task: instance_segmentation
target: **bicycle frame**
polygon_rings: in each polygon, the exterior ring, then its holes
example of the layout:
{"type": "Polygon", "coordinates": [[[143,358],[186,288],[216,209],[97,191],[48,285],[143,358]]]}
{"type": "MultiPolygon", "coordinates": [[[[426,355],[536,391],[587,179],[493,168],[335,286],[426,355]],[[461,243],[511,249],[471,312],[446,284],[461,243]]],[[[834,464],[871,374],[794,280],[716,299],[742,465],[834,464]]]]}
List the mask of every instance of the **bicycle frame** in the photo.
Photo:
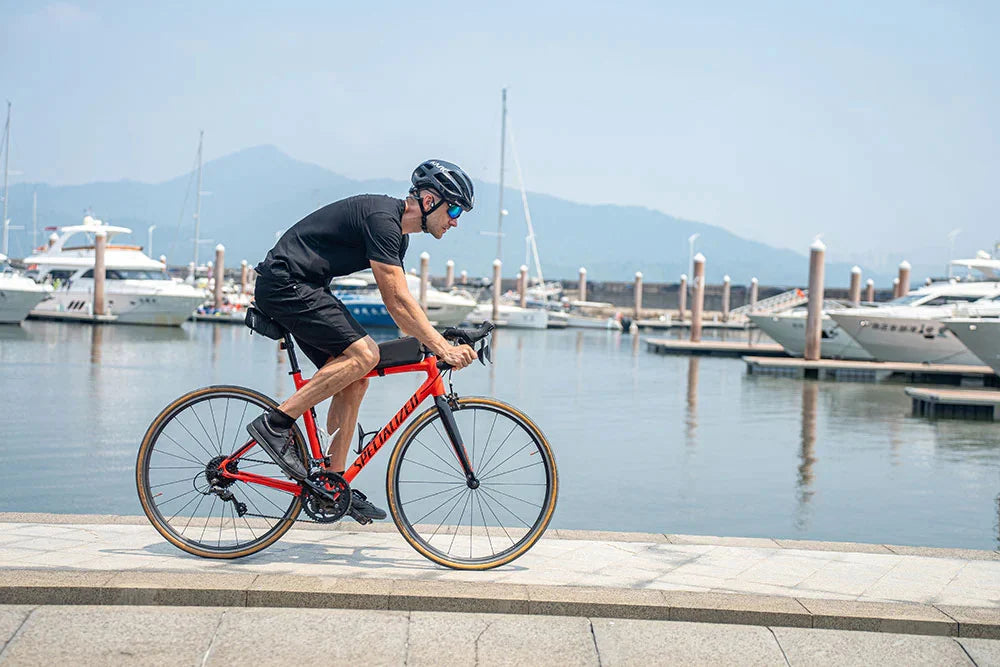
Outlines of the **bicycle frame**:
{"type": "MultiPolygon", "coordinates": [[[[349,484],[354,479],[398,429],[428,397],[434,397],[438,409],[442,412],[443,424],[456,450],[456,456],[459,460],[470,484],[478,485],[447,400],[441,371],[437,367],[438,359],[430,354],[422,362],[375,370],[364,377],[371,378],[404,373],[424,372],[426,379],[395,415],[362,450],[360,454],[346,470],[343,477],[349,484]]],[[[229,463],[240,458],[255,445],[255,441],[251,439],[218,466],[224,477],[249,483],[259,484],[291,493],[295,495],[301,495],[304,487],[297,482],[279,479],[242,471],[232,473],[225,469],[229,463]]],[[[317,432],[315,410],[311,407],[303,416],[311,458],[318,461],[324,458],[317,432]]],[[[310,379],[304,379],[296,361],[293,344],[286,338],[283,344],[288,353],[293,380],[297,391],[307,384],[310,379]]]]}

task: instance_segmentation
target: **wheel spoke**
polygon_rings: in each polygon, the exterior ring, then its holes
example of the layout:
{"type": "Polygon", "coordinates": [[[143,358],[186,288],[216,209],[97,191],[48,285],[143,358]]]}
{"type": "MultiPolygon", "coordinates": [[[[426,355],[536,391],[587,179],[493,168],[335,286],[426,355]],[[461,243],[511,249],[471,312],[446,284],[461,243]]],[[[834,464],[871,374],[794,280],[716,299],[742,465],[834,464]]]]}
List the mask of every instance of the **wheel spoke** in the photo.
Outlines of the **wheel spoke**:
{"type": "Polygon", "coordinates": [[[486,462],[480,465],[480,469],[488,468],[489,464],[506,443],[518,425],[516,422],[512,427],[511,430],[503,440],[486,461],[486,462]]]}
{"type": "Polygon", "coordinates": [[[439,470],[435,468],[421,463],[416,461],[409,460],[406,462],[416,465],[435,471],[454,479],[460,479],[463,483],[465,482],[464,478],[461,478],[443,471],[439,470]]]}
{"type": "MultiPolygon", "coordinates": [[[[445,459],[432,450],[425,444],[419,440],[414,440],[419,444],[448,467],[456,473],[460,475],[464,476],[463,473],[450,462],[445,459]]],[[[446,442],[445,442],[446,446],[451,446],[446,442]]]]}
{"type": "Polygon", "coordinates": [[[528,464],[524,466],[492,475],[489,477],[481,478],[484,480],[491,479],[529,468],[541,465],[543,465],[543,462],[539,461],[534,463],[528,464]]]}
{"type": "Polygon", "coordinates": [[[482,473],[481,479],[487,479],[490,473],[496,470],[509,460],[528,447],[534,444],[533,440],[529,442],[523,446],[505,459],[488,470],[482,473]]]}

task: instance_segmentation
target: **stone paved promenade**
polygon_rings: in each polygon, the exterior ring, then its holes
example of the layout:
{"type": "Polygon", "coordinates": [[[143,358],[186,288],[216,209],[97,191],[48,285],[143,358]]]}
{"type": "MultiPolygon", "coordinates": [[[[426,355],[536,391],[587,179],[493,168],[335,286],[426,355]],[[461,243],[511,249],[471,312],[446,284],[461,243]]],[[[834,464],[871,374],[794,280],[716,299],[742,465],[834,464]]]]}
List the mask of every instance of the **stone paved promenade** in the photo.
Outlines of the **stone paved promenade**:
{"type": "MultiPolygon", "coordinates": [[[[674,656],[661,662],[705,662],[711,660],[775,664],[818,664],[824,656],[844,665],[858,646],[857,660],[939,664],[1000,664],[1000,558],[995,552],[737,538],[551,531],[527,554],[510,565],[487,572],[455,572],[438,567],[409,548],[389,523],[362,529],[355,524],[297,527],[266,551],[234,562],[191,557],[165,542],[142,517],[112,517],[0,514],[0,640],[6,642],[0,662],[52,664],[62,647],[31,647],[44,628],[58,622],[85,634],[87,628],[120,628],[91,646],[94,662],[109,661],[135,624],[130,609],[163,630],[151,652],[166,651],[166,664],[210,664],[239,645],[241,626],[247,640],[282,639],[308,619],[339,619],[374,644],[362,619],[385,630],[386,653],[372,653],[371,664],[432,660],[412,637],[427,637],[452,623],[461,639],[427,644],[442,653],[436,661],[475,662],[540,662],[528,649],[561,646],[557,629],[565,628],[567,664],[657,662],[655,655],[674,656]],[[193,661],[170,650],[173,634],[193,623],[199,628],[185,647],[193,661]],[[501,637],[532,638],[503,653],[501,637]],[[281,621],[265,632],[261,615],[273,612],[281,621]],[[284,607],[269,612],[247,607],[284,607]]],[[[333,643],[328,657],[353,657],[342,641],[333,643]]]]}

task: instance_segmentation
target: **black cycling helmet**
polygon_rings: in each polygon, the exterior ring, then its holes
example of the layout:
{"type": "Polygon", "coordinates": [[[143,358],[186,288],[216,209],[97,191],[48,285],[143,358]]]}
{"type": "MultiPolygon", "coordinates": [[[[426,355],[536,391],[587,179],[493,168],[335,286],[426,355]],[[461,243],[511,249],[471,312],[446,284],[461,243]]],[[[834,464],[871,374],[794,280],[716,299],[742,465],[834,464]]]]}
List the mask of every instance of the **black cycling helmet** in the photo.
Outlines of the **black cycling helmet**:
{"type": "Polygon", "coordinates": [[[472,181],[464,171],[457,165],[443,160],[435,160],[424,161],[412,173],[411,180],[412,186],[410,192],[414,194],[421,189],[430,189],[436,192],[449,204],[458,205],[466,212],[471,211],[474,205],[474,190],[472,181]]]}

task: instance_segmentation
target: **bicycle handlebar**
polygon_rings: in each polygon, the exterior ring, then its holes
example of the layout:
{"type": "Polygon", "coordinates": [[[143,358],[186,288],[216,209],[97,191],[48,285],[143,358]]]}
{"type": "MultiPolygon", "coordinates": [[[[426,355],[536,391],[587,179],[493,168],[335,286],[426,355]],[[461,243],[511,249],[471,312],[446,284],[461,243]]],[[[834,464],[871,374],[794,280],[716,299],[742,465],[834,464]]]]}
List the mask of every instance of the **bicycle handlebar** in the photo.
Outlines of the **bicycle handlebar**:
{"type": "MultiPolygon", "coordinates": [[[[466,344],[474,348],[481,363],[485,364],[487,359],[492,361],[492,356],[488,342],[484,343],[476,350],[475,345],[487,338],[497,326],[492,322],[487,320],[482,323],[478,329],[463,329],[451,327],[445,329],[442,334],[445,339],[459,344],[466,344]]],[[[438,369],[443,371],[453,368],[448,364],[440,360],[437,365],[438,369]]]]}

